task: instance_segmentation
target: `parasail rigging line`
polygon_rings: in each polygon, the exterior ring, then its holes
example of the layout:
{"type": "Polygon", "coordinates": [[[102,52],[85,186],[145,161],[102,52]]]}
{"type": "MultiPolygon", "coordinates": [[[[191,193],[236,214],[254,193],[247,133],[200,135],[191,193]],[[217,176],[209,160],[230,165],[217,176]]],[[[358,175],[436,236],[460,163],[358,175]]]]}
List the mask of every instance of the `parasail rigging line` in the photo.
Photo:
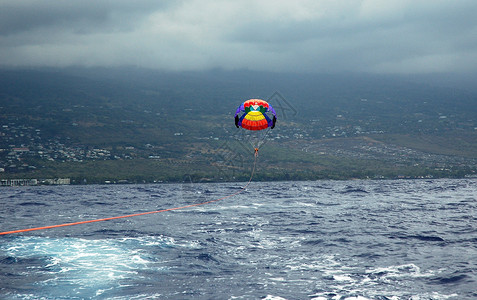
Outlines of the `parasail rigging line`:
{"type": "Polygon", "coordinates": [[[77,222],[54,225],[32,228],[0,232],[0,235],[5,235],[19,233],[41,230],[70,226],[77,225],[106,221],[133,217],[152,214],[185,209],[204,205],[209,204],[223,200],[237,195],[243,192],[249,185],[252,181],[255,172],[257,161],[257,155],[255,155],[254,162],[250,178],[248,182],[238,191],[232,194],[216,199],[200,203],[183,206],[153,211],[132,214],[120,216],[98,219],[82,221],[77,222]]]}
{"type": "Polygon", "coordinates": [[[268,136],[271,131],[271,130],[270,126],[266,131],[265,133],[257,143],[256,148],[259,148],[265,143],[268,136]]]}

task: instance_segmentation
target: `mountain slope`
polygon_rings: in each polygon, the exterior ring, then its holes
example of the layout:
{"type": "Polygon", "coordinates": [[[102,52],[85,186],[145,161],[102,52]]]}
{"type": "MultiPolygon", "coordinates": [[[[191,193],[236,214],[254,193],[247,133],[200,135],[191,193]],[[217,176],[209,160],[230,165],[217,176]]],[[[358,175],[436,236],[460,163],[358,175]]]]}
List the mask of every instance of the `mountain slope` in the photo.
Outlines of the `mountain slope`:
{"type": "MultiPolygon", "coordinates": [[[[269,142],[264,150],[262,179],[296,179],[394,176],[401,174],[432,174],[436,176],[459,176],[473,172],[477,155],[477,104],[477,97],[468,91],[411,82],[405,78],[358,75],[281,74],[241,71],[223,71],[171,73],[131,68],[105,69],[71,69],[0,70],[0,150],[0,177],[55,176],[103,178],[117,173],[126,181],[128,173],[135,178],[153,178],[152,170],[141,160],[158,159],[162,169],[170,169],[171,180],[178,180],[178,173],[189,173],[217,180],[217,176],[231,180],[245,176],[248,151],[242,142],[236,147],[238,132],[233,123],[233,112],[242,101],[251,98],[264,98],[274,106],[278,114],[278,125],[269,136],[269,142]],[[136,161],[138,172],[111,172],[125,165],[125,160],[136,161]],[[109,169],[94,168],[90,161],[103,161],[109,169]],[[29,148],[25,154],[12,149],[29,148]],[[90,171],[74,172],[89,166],[90,171]]],[[[161,181],[169,177],[163,171],[161,181]]]]}

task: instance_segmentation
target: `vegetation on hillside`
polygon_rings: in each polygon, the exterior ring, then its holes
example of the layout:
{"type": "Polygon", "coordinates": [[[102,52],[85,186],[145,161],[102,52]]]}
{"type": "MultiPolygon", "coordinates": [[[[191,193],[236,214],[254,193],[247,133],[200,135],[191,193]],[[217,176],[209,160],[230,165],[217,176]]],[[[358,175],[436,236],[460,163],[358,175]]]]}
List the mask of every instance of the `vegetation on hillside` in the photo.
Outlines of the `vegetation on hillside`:
{"type": "Polygon", "coordinates": [[[248,180],[253,162],[252,146],[247,142],[248,136],[233,126],[233,114],[238,104],[249,98],[262,98],[274,105],[279,117],[277,126],[267,137],[267,143],[261,148],[255,178],[259,180],[308,180],[321,179],[459,177],[475,175],[477,156],[477,96],[467,92],[421,85],[396,78],[279,74],[240,72],[165,73],[133,69],[105,70],[72,69],[68,70],[0,70],[0,178],[36,178],[69,177],[73,183],[138,182],[219,181],[248,180]]]}

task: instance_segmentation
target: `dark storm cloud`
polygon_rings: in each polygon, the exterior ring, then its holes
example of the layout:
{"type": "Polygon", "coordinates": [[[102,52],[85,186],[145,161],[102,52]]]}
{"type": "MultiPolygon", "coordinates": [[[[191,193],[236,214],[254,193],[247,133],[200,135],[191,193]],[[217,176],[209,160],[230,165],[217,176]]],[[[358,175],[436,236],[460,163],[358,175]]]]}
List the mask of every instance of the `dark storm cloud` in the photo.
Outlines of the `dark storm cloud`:
{"type": "Polygon", "coordinates": [[[32,30],[37,30],[43,28],[54,27],[58,30],[69,28],[79,30],[86,28],[91,31],[118,28],[127,29],[132,23],[130,19],[135,16],[139,19],[152,10],[166,8],[165,2],[157,1],[106,1],[102,0],[92,1],[50,1],[46,0],[38,1],[26,0],[24,1],[0,1],[0,35],[10,35],[32,30]]]}
{"type": "Polygon", "coordinates": [[[405,0],[374,0],[352,1],[327,0],[277,1],[99,1],[0,1],[0,65],[15,66],[67,66],[71,65],[102,66],[132,65],[173,70],[193,70],[213,68],[308,72],[353,71],[396,73],[453,72],[473,72],[477,67],[477,22],[474,15],[477,10],[477,1],[405,0]]]}

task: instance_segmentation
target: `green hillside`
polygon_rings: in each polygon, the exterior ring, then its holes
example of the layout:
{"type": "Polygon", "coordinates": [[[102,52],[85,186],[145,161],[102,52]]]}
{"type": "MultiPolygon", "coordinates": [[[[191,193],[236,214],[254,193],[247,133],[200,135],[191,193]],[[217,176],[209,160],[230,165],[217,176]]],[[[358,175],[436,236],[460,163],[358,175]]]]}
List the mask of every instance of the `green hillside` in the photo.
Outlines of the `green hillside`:
{"type": "Polygon", "coordinates": [[[174,182],[186,180],[203,181],[245,180],[249,176],[253,155],[248,134],[234,127],[233,117],[236,107],[248,98],[261,98],[271,102],[278,114],[278,126],[267,135],[267,143],[261,148],[256,180],[295,180],[373,178],[459,177],[475,175],[477,156],[477,97],[469,91],[420,84],[396,77],[279,74],[238,71],[168,73],[137,69],[41,69],[37,70],[0,70],[0,178],[46,178],[69,177],[75,183],[132,182],[174,182]]]}

